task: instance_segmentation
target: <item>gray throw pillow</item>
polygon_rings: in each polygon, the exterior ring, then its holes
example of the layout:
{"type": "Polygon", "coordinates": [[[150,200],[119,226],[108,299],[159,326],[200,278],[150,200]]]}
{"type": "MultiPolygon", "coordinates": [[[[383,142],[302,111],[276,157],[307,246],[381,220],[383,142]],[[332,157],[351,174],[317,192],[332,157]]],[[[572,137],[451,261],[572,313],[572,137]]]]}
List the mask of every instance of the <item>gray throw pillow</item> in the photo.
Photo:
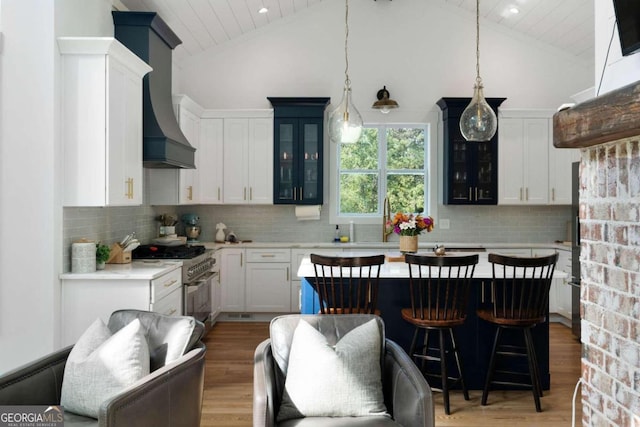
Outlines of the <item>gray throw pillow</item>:
{"type": "Polygon", "coordinates": [[[61,397],[61,405],[67,410],[74,413],[91,417],[98,418],[99,410],[102,403],[130,385],[149,374],[149,354],[148,345],[141,327],[140,320],[136,319],[112,335],[101,319],[97,319],[83,334],[76,343],[68,357],[63,377],[61,397]]]}
{"type": "Polygon", "coordinates": [[[333,347],[329,345],[325,336],[304,320],[300,321],[293,335],[283,397],[277,417],[278,421],[302,417],[325,416],[333,417],[354,416],[387,415],[383,397],[381,374],[380,355],[382,347],[380,333],[376,320],[372,320],[350,331],[333,347]]]}

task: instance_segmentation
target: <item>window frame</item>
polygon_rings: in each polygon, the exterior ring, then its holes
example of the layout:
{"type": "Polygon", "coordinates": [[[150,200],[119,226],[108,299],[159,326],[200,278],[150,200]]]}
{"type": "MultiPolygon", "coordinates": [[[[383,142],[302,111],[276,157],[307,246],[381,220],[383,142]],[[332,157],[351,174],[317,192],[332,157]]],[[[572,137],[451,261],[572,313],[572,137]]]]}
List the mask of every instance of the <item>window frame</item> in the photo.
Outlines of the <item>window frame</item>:
{"type": "MultiPolygon", "coordinates": [[[[425,151],[425,176],[428,192],[424,214],[437,219],[437,204],[439,187],[438,158],[438,120],[437,113],[431,113],[424,122],[375,122],[365,123],[364,127],[374,127],[386,129],[392,127],[426,127],[425,136],[428,146],[425,151]]],[[[352,221],[356,224],[381,224],[382,218],[382,206],[384,198],[379,198],[379,215],[364,216],[356,215],[339,215],[339,181],[337,164],[339,145],[329,140],[329,185],[327,186],[328,194],[325,200],[329,201],[330,213],[329,224],[347,224],[352,221]]],[[[379,161],[383,153],[379,152],[379,161]]]]}

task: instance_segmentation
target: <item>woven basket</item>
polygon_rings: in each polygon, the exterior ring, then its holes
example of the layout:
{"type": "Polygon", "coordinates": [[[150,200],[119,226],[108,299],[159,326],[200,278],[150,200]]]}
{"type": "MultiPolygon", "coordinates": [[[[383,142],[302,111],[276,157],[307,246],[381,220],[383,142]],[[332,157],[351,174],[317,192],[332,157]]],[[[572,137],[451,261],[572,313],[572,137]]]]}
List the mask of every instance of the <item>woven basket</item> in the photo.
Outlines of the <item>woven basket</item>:
{"type": "Polygon", "coordinates": [[[414,236],[400,236],[400,252],[405,253],[416,253],[418,249],[418,235],[414,236]]]}

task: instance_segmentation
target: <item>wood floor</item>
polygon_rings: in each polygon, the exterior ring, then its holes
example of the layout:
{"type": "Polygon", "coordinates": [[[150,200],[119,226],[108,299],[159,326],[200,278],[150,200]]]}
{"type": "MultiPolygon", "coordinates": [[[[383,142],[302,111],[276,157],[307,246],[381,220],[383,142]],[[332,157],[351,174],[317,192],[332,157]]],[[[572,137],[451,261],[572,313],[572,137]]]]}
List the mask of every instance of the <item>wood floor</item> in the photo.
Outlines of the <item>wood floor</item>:
{"type": "MultiPolygon", "coordinates": [[[[527,427],[556,426],[571,426],[572,414],[572,396],[581,371],[580,366],[581,347],[568,328],[558,323],[551,323],[550,334],[551,387],[541,400],[543,412],[536,414],[531,391],[490,392],[487,406],[480,406],[480,391],[470,391],[471,400],[465,402],[460,392],[451,392],[451,415],[446,416],[443,410],[441,393],[434,393],[436,420],[436,426],[492,427],[509,426],[527,427]]],[[[268,322],[217,322],[206,338],[207,352],[202,420],[201,427],[244,427],[252,425],[253,352],[257,344],[268,337],[268,322]]],[[[581,415],[580,397],[578,392],[576,414],[576,425],[580,425],[581,415]]]]}

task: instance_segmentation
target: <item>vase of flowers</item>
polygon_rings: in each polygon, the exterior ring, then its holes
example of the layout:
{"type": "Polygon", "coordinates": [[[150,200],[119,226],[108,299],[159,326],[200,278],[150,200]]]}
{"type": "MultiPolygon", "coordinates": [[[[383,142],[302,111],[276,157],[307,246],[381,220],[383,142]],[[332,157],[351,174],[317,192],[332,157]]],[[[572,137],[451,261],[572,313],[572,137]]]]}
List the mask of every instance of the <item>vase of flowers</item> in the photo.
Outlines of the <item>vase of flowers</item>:
{"type": "Polygon", "coordinates": [[[435,224],[432,217],[419,214],[397,212],[387,223],[387,230],[392,231],[400,236],[400,251],[403,253],[416,253],[418,249],[418,236],[423,232],[431,232],[435,224]]]}

